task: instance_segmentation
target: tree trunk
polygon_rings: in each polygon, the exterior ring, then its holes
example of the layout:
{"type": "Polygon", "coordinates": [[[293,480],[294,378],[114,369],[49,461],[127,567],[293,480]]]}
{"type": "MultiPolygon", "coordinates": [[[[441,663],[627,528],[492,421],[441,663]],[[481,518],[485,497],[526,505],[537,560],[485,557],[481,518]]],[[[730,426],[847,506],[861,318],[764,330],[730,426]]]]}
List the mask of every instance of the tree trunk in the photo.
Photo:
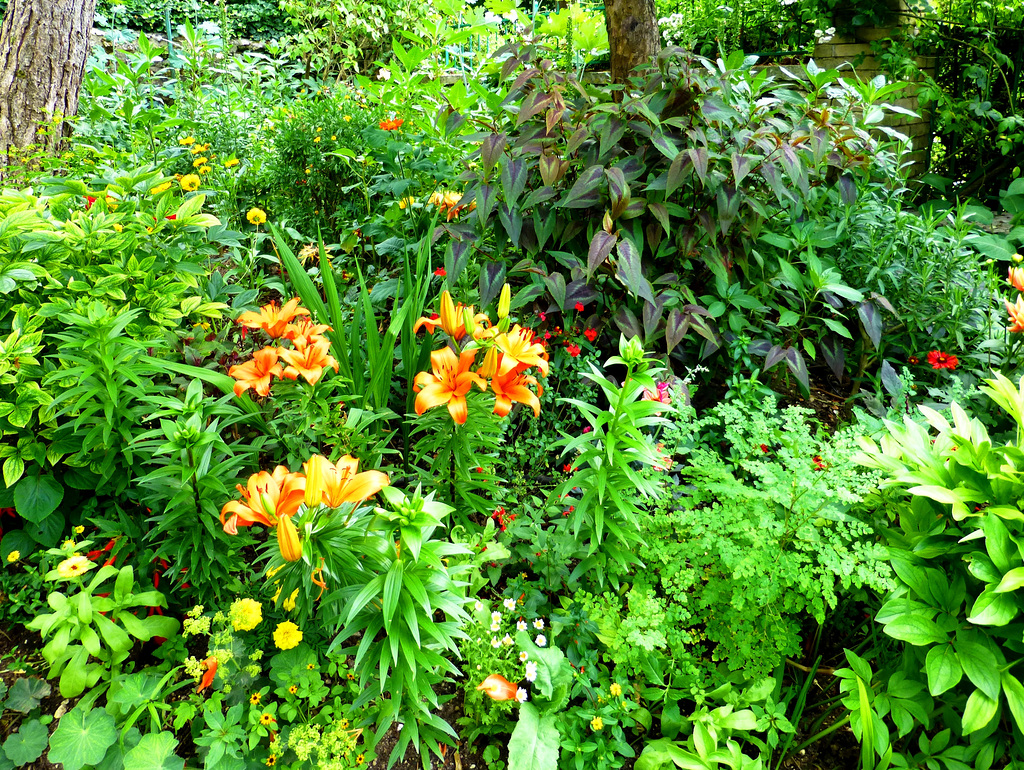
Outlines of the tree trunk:
{"type": "Polygon", "coordinates": [[[10,0],[0,31],[0,171],[21,150],[54,152],[66,134],[64,119],[73,117],[77,112],[80,87],[90,46],[90,36],[97,0],[10,0]]]}
{"type": "Polygon", "coordinates": [[[654,0],[606,0],[606,25],[609,43],[611,79],[617,83],[626,83],[632,69],[641,64],[650,63],[661,49],[660,38],[654,0]]]}

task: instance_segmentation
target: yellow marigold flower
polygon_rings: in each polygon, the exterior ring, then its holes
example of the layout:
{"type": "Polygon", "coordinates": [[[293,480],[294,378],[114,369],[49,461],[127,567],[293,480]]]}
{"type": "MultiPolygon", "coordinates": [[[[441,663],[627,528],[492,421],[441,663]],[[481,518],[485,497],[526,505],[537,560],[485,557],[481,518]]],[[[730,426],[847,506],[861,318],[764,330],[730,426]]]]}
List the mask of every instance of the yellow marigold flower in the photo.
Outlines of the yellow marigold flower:
{"type": "Polygon", "coordinates": [[[7,557],[7,561],[10,563],[14,563],[20,559],[20,551],[16,550],[12,550],[7,557]]]}
{"type": "Polygon", "coordinates": [[[232,603],[229,612],[229,618],[235,631],[248,631],[254,629],[262,620],[262,606],[260,602],[249,598],[242,598],[232,603]]]}
{"type": "Polygon", "coordinates": [[[610,694],[614,697],[620,697],[622,694],[622,688],[620,684],[616,683],[612,683],[610,687],[610,694]]]}
{"type": "Polygon", "coordinates": [[[201,180],[199,176],[195,174],[189,174],[182,177],[179,181],[179,183],[183,191],[188,192],[196,191],[201,186],[201,180]]]}
{"type": "Polygon", "coordinates": [[[290,621],[284,621],[278,625],[273,634],[274,643],[280,650],[286,650],[294,648],[302,641],[303,633],[296,624],[290,621]]]}
{"type": "Polygon", "coordinates": [[[206,174],[211,173],[212,169],[209,165],[205,165],[201,167],[198,170],[200,174],[206,174]]]}
{"type": "Polygon", "coordinates": [[[179,140],[179,145],[183,146],[187,146],[191,145],[196,141],[194,137],[190,136],[179,140]]]}
{"type": "Polygon", "coordinates": [[[202,166],[207,164],[210,160],[204,156],[197,158],[193,161],[193,167],[198,168],[202,166]]]}
{"type": "Polygon", "coordinates": [[[197,145],[191,149],[190,153],[194,155],[204,152],[204,149],[202,145],[197,145]]]}
{"type": "Polygon", "coordinates": [[[267,219],[267,215],[263,210],[254,207],[248,211],[246,217],[250,224],[257,226],[266,223],[267,219]]]}
{"type": "Polygon", "coordinates": [[[157,186],[151,189],[150,194],[153,195],[158,195],[163,193],[170,189],[173,184],[169,181],[157,186]]]}
{"type": "Polygon", "coordinates": [[[596,717],[590,723],[591,729],[595,731],[600,731],[603,727],[603,721],[600,717],[596,717]]]}
{"type": "Polygon", "coordinates": [[[76,555],[64,560],[58,565],[56,570],[60,578],[65,579],[71,579],[80,576],[84,574],[95,565],[86,557],[82,555],[76,555]]]}
{"type": "Polygon", "coordinates": [[[240,161],[237,159],[232,158],[224,163],[225,168],[231,168],[235,166],[239,165],[240,161]]]}

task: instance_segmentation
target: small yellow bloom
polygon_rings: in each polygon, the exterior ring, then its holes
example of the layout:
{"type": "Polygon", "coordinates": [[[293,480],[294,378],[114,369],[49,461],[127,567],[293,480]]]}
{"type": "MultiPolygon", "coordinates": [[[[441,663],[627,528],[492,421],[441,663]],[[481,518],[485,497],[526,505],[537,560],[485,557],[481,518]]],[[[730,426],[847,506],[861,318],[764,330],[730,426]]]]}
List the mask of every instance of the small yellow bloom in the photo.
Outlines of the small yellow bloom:
{"type": "Polygon", "coordinates": [[[320,127],[319,126],[316,130],[317,134],[318,133],[322,132],[322,128],[320,127]]]}
{"type": "Polygon", "coordinates": [[[248,211],[246,217],[250,224],[257,226],[266,223],[267,219],[267,215],[263,210],[254,207],[248,211]]]}
{"type": "Polygon", "coordinates": [[[62,548],[67,550],[74,551],[76,544],[73,539],[67,539],[63,544],[62,548]]]}
{"type": "Polygon", "coordinates": [[[81,525],[74,527],[73,530],[74,534],[80,534],[84,533],[85,528],[81,525]]]}
{"type": "Polygon", "coordinates": [[[158,195],[163,193],[170,189],[173,184],[169,181],[157,186],[151,189],[150,194],[153,195],[158,195]]]}
{"type": "Polygon", "coordinates": [[[179,140],[179,145],[184,146],[188,146],[192,144],[196,141],[194,137],[190,136],[179,140]]]}
{"type": "Polygon", "coordinates": [[[336,135],[332,135],[331,138],[332,142],[333,141],[337,139],[336,135]]]}
{"type": "Polygon", "coordinates": [[[112,226],[115,232],[120,233],[124,230],[122,225],[118,223],[114,223],[112,226]]]}
{"type": "Polygon", "coordinates": [[[194,168],[198,168],[202,166],[207,164],[210,160],[204,156],[195,159],[192,164],[194,168]]]}
{"type": "Polygon", "coordinates": [[[303,633],[296,624],[290,621],[284,621],[278,625],[273,634],[274,643],[280,650],[286,650],[294,648],[302,641],[303,633]]]}
{"type": "Polygon", "coordinates": [[[352,118],[350,118],[352,117],[347,115],[343,118],[345,122],[351,122],[352,118]]]}
{"type": "Polygon", "coordinates": [[[298,692],[298,688],[297,685],[292,684],[294,685],[289,686],[288,691],[290,694],[294,695],[298,692]]]}
{"type": "Polygon", "coordinates": [[[261,701],[261,693],[257,691],[252,693],[250,697],[250,704],[255,705],[259,705],[261,701]]]}
{"type": "Polygon", "coordinates": [[[309,166],[305,170],[306,175],[311,174],[312,170],[309,166]]]}
{"type": "Polygon", "coordinates": [[[263,712],[260,717],[260,724],[263,726],[268,726],[276,722],[276,720],[271,713],[263,712]]]}
{"type": "Polygon", "coordinates": [[[603,721],[600,717],[596,717],[590,723],[591,729],[595,731],[600,731],[603,727],[603,721]]]}
{"type": "Polygon", "coordinates": [[[200,174],[207,174],[211,172],[212,168],[209,166],[203,166],[198,169],[200,174]]]}
{"type": "Polygon", "coordinates": [[[622,694],[622,688],[620,684],[616,683],[612,683],[609,690],[611,695],[614,697],[620,697],[622,694]]]}
{"type": "Polygon", "coordinates": [[[14,563],[20,559],[20,551],[16,550],[12,550],[7,557],[7,561],[10,563],[14,563]]]}
{"type": "Polygon", "coordinates": [[[319,143],[321,138],[321,137],[318,136],[314,138],[313,142],[315,143],[319,143]]]}
{"type": "Polygon", "coordinates": [[[189,174],[182,177],[179,181],[179,183],[183,191],[188,192],[192,192],[198,190],[201,184],[201,180],[199,176],[195,174],[189,174]]]}
{"type": "Polygon", "coordinates": [[[61,562],[56,569],[58,576],[64,579],[69,579],[78,577],[85,573],[95,565],[86,557],[82,555],[75,555],[61,562]]]}
{"type": "Polygon", "coordinates": [[[416,199],[410,196],[403,198],[399,201],[399,207],[403,210],[412,205],[416,203],[416,199]]]}
{"type": "Polygon", "coordinates": [[[240,161],[234,158],[229,160],[224,163],[225,168],[231,168],[235,166],[239,165],[240,161]]]}
{"type": "Polygon", "coordinates": [[[296,605],[296,601],[299,591],[297,587],[288,598],[284,600],[282,606],[284,610],[290,612],[294,610],[296,605]]]}

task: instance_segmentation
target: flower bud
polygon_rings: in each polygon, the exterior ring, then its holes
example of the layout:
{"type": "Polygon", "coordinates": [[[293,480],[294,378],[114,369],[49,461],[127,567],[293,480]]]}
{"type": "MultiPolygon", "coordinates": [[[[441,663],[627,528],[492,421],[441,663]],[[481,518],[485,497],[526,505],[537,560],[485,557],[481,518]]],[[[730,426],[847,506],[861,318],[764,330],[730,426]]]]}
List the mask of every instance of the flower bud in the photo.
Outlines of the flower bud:
{"type": "Polygon", "coordinates": [[[471,337],[474,337],[476,332],[476,322],[474,316],[474,310],[473,306],[463,307],[463,320],[465,332],[467,334],[471,337]]]}
{"type": "Polygon", "coordinates": [[[482,377],[489,379],[494,377],[498,369],[498,362],[499,352],[497,347],[492,346],[487,351],[483,363],[477,372],[482,377]]]}
{"type": "Polygon", "coordinates": [[[614,226],[610,211],[606,211],[603,218],[603,229],[609,234],[613,234],[614,226]]]}
{"type": "Polygon", "coordinates": [[[278,541],[281,554],[285,561],[292,562],[299,560],[302,555],[302,546],[295,526],[291,520],[291,516],[284,515],[279,518],[277,527],[278,541]]]}
{"type": "Polygon", "coordinates": [[[626,364],[628,366],[639,372],[646,370],[647,365],[644,359],[645,352],[643,344],[638,336],[631,337],[627,340],[625,335],[620,335],[619,350],[620,356],[626,364]]]}
{"type": "Polygon", "coordinates": [[[1016,252],[1011,258],[1013,262],[1019,264],[1024,261],[1024,256],[1016,252]]]}
{"type": "Polygon", "coordinates": [[[324,466],[330,464],[322,455],[314,455],[304,464],[306,479],[304,499],[305,505],[310,508],[320,505],[323,499],[326,479],[326,470],[324,466]]]}
{"type": "Polygon", "coordinates": [[[508,316],[510,311],[511,291],[509,283],[505,283],[501,291],[498,307],[498,318],[502,319],[508,316]]]}
{"type": "Polygon", "coordinates": [[[442,327],[447,334],[454,337],[454,332],[458,327],[459,322],[456,316],[455,306],[449,291],[445,290],[441,295],[440,318],[442,327]]]}

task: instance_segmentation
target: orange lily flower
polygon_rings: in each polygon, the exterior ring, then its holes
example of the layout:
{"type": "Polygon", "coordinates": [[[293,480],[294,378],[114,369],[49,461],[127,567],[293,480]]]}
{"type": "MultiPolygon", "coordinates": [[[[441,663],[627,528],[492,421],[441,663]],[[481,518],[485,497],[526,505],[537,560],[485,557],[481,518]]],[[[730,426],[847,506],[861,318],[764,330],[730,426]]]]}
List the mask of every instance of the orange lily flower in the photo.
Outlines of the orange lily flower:
{"type": "Polygon", "coordinates": [[[506,701],[516,699],[517,686],[507,680],[499,674],[490,674],[482,683],[477,686],[476,690],[485,692],[492,699],[498,701],[506,701]]]}
{"type": "Polygon", "coordinates": [[[291,473],[287,467],[278,465],[271,474],[263,470],[249,477],[246,488],[236,485],[245,501],[229,501],[222,509],[220,518],[225,532],[232,535],[237,534],[237,526],[248,526],[257,522],[269,527],[277,526],[279,516],[290,516],[296,513],[304,498],[305,479],[301,474],[291,473]]]}
{"type": "Polygon", "coordinates": [[[269,396],[272,376],[282,377],[283,371],[281,366],[278,362],[278,351],[271,347],[267,347],[253,353],[253,359],[248,362],[230,367],[228,374],[237,380],[234,389],[234,394],[240,397],[247,389],[252,388],[262,397],[269,396]]]}
{"type": "Polygon", "coordinates": [[[280,552],[285,561],[292,562],[299,560],[302,555],[302,546],[295,526],[291,519],[291,515],[281,515],[278,520],[277,531],[278,541],[280,552]]]}
{"type": "Polygon", "coordinates": [[[327,353],[331,344],[325,339],[320,339],[299,350],[280,349],[279,354],[289,365],[283,370],[283,376],[294,380],[301,375],[309,384],[314,385],[319,381],[325,368],[330,367],[337,373],[339,369],[339,363],[327,353]]]}
{"type": "Polygon", "coordinates": [[[537,366],[543,375],[547,375],[548,371],[547,354],[543,345],[533,342],[533,332],[516,324],[509,333],[498,335],[495,339],[495,344],[504,354],[499,371],[502,375],[513,370],[523,371],[531,366],[537,366]]]}
{"type": "Polygon", "coordinates": [[[1024,331],[1024,296],[1019,294],[1015,304],[1011,304],[1006,298],[1004,301],[1012,323],[1008,330],[1011,333],[1016,333],[1024,331]]]}
{"type": "Polygon", "coordinates": [[[506,416],[511,409],[513,402],[523,403],[533,408],[535,417],[539,417],[541,409],[539,398],[526,386],[529,384],[537,386],[536,378],[513,370],[493,377],[491,381],[491,387],[495,396],[495,404],[493,412],[501,416],[506,416]]]}
{"type": "Polygon", "coordinates": [[[390,483],[389,477],[384,473],[374,470],[358,473],[358,460],[350,455],[347,455],[334,464],[321,455],[314,455],[304,466],[306,471],[305,502],[308,507],[323,504],[331,508],[337,508],[346,503],[357,503],[365,501],[390,483]]]}
{"type": "Polygon", "coordinates": [[[420,372],[415,378],[414,389],[418,394],[415,403],[416,412],[421,415],[427,410],[445,403],[453,419],[458,424],[464,424],[468,416],[466,396],[474,383],[482,390],[486,390],[486,382],[477,374],[470,370],[476,355],[477,349],[463,351],[458,358],[450,348],[446,347],[431,353],[431,361],[433,372],[420,372]]]}
{"type": "Polygon", "coordinates": [[[1009,267],[1007,281],[1016,289],[1021,292],[1024,292],[1024,268],[1020,267],[1009,267]]]}
{"type": "Polygon", "coordinates": [[[331,326],[324,324],[316,324],[310,317],[304,317],[287,326],[283,336],[292,341],[296,349],[302,349],[313,343],[323,340],[323,334],[328,331],[332,331],[331,326]]]}
{"type": "Polygon", "coordinates": [[[262,328],[271,338],[277,338],[283,335],[291,321],[298,315],[309,315],[309,310],[299,306],[299,298],[296,297],[289,301],[282,307],[273,302],[261,307],[259,312],[246,312],[241,314],[237,320],[238,324],[251,328],[262,328]]]}
{"type": "Polygon", "coordinates": [[[219,660],[215,657],[209,657],[200,664],[206,669],[199,686],[196,690],[197,694],[212,685],[218,666],[219,660]]]}
{"type": "Polygon", "coordinates": [[[479,330],[484,329],[490,326],[490,320],[487,315],[482,313],[474,314],[474,307],[454,303],[449,292],[445,290],[441,296],[440,314],[438,318],[419,317],[414,326],[414,333],[418,333],[420,329],[425,326],[428,332],[433,333],[438,326],[454,340],[459,341],[466,333],[465,319],[467,309],[475,327],[474,336],[479,336],[479,330]]]}

